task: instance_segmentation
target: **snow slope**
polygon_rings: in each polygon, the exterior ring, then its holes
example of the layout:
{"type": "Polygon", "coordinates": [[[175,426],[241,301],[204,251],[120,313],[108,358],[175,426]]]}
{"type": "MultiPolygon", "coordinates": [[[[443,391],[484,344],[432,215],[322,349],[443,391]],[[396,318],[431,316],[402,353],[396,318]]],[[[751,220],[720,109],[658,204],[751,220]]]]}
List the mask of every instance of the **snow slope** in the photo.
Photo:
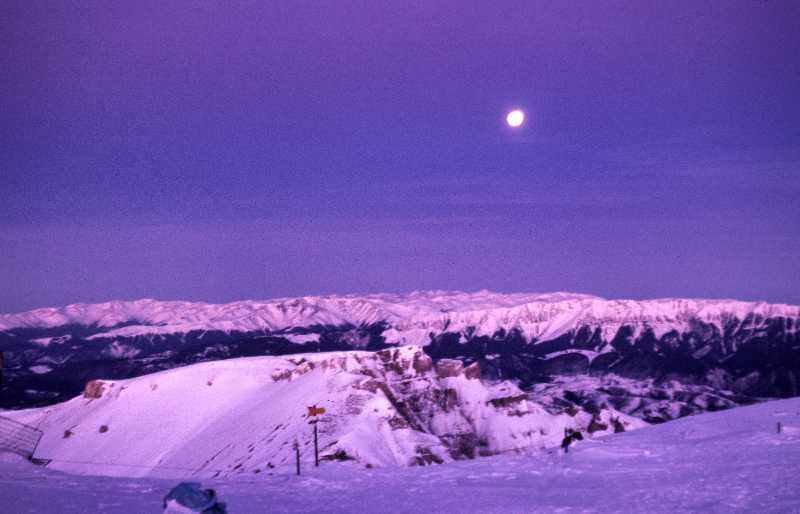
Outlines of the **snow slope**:
{"type": "Polygon", "coordinates": [[[478,377],[480,372],[476,365],[464,369],[461,362],[444,359],[435,364],[417,347],[405,347],[377,352],[345,352],[297,355],[290,358],[262,357],[209,362],[122,381],[95,381],[88,384],[84,395],[65,403],[38,409],[4,412],[6,416],[40,429],[45,433],[35,456],[53,461],[50,467],[82,473],[137,476],[142,475],[179,476],[187,472],[204,476],[228,476],[291,469],[294,461],[293,442],[298,441],[305,456],[311,455],[312,444],[307,408],[313,404],[328,410],[319,423],[322,458],[345,458],[376,466],[429,464],[523,449],[551,447],[560,444],[565,428],[592,429],[596,435],[645,426],[645,422],[606,408],[595,416],[581,410],[553,415],[531,401],[512,383],[485,384],[478,377]]]}
{"type": "Polygon", "coordinates": [[[766,318],[800,318],[800,306],[725,300],[662,299],[638,301],[630,300],[608,300],[594,296],[570,293],[526,294],[501,294],[482,291],[472,293],[435,291],[425,291],[403,295],[381,294],[367,295],[315,296],[217,304],[153,300],[119,301],[97,304],[76,304],[58,308],[39,309],[22,313],[0,315],[0,331],[18,328],[48,328],[69,325],[97,326],[109,328],[93,337],[109,337],[181,333],[199,330],[215,330],[231,332],[277,331],[292,327],[386,322],[391,327],[386,333],[387,341],[403,344],[425,344],[430,331],[461,331],[474,326],[476,335],[490,335],[500,328],[518,328],[530,339],[552,339],[580,325],[602,326],[604,337],[612,337],[620,326],[649,327],[658,336],[672,329],[683,331],[692,320],[720,324],[730,318],[745,319],[749,314],[766,318]]]}
{"type": "MultiPolygon", "coordinates": [[[[566,455],[556,452],[492,457],[421,468],[368,468],[352,463],[327,462],[317,469],[306,466],[299,477],[287,473],[251,474],[220,480],[203,480],[203,485],[214,487],[231,512],[334,513],[384,512],[397,514],[426,512],[457,513],[601,513],[622,512],[654,514],[755,512],[769,514],[800,512],[800,490],[797,486],[800,457],[800,399],[790,399],[684,418],[673,422],[584,442],[566,455]],[[783,424],[782,434],[776,433],[776,422],[783,424]]],[[[0,499],[6,511],[22,514],[44,512],[76,513],[89,512],[108,513],[159,512],[161,499],[178,480],[117,478],[68,475],[18,462],[4,461],[0,454],[0,499]]]]}

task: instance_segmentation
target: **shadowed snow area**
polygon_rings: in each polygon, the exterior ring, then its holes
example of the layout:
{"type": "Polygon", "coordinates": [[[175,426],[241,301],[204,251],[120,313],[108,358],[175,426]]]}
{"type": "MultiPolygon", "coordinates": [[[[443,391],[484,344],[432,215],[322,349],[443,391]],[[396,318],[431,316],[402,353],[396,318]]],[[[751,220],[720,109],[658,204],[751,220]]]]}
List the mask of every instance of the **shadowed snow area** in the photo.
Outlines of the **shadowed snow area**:
{"type": "MultiPolygon", "coordinates": [[[[800,491],[796,485],[800,464],[800,399],[789,399],[685,418],[665,424],[581,442],[567,455],[551,450],[530,455],[498,456],[425,467],[366,469],[359,464],[325,462],[318,470],[306,465],[300,478],[285,471],[203,482],[205,487],[214,487],[231,512],[381,512],[386,513],[453,512],[509,513],[524,512],[636,512],[659,513],[690,512],[740,512],[783,513],[800,511],[800,491]]],[[[17,513],[50,512],[160,512],[161,499],[178,480],[95,477],[69,475],[0,457],[0,498],[4,511],[17,513]]]]}

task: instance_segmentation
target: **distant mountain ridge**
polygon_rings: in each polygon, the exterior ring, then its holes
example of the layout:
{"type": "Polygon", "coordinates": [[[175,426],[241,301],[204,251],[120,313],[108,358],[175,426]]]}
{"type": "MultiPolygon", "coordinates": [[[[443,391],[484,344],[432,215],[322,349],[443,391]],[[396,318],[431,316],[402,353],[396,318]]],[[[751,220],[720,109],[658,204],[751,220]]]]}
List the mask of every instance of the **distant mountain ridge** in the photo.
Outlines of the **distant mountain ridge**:
{"type": "Polygon", "coordinates": [[[20,407],[50,404],[76,396],[91,379],[124,379],[198,362],[251,356],[358,350],[376,351],[397,346],[418,345],[433,359],[460,359],[466,364],[478,363],[485,380],[515,380],[524,390],[545,392],[552,407],[570,403],[593,409],[604,402],[621,411],[653,422],[750,402],[762,397],[800,396],[800,310],[798,306],[729,300],[676,299],[612,300],[575,293],[516,293],[424,291],[405,294],[315,296],[258,301],[248,300],[223,304],[146,300],[71,305],[0,316],[0,349],[6,356],[6,377],[0,407],[20,407]]]}
{"type": "Polygon", "coordinates": [[[629,300],[609,300],[594,296],[562,292],[542,294],[503,294],[484,291],[472,293],[437,291],[424,291],[403,295],[397,294],[311,296],[260,301],[247,300],[223,304],[156,300],[116,301],[97,304],[75,304],[64,307],[39,309],[16,314],[0,314],[0,331],[24,328],[53,328],[72,325],[97,327],[93,337],[127,337],[154,334],[186,333],[199,330],[231,332],[272,331],[315,325],[362,325],[386,322],[393,330],[390,342],[418,344],[427,342],[428,330],[473,328],[478,335],[491,334],[501,328],[517,328],[530,340],[558,337],[572,328],[583,324],[632,325],[651,328],[658,336],[676,326],[695,320],[721,323],[730,318],[744,319],[751,315],[760,318],[800,319],[800,306],[729,300],[679,299],[629,300]]]}

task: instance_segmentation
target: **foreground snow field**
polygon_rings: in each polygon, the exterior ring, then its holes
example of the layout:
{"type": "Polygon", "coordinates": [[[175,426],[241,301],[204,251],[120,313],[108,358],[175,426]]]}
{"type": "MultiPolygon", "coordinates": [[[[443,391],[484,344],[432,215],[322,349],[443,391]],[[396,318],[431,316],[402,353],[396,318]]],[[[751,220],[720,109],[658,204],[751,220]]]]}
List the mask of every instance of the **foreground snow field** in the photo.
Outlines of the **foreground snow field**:
{"type": "MultiPolygon", "coordinates": [[[[252,475],[213,481],[203,480],[203,486],[215,488],[231,513],[260,512],[379,512],[384,513],[449,512],[509,513],[538,512],[640,512],[655,513],[694,512],[738,512],[783,513],[800,512],[800,399],[789,399],[685,418],[665,424],[585,442],[566,455],[553,451],[526,455],[498,456],[425,467],[368,469],[352,463],[324,463],[318,470],[306,467],[301,477],[284,473],[252,475]],[[782,432],[777,434],[777,422],[782,424],[782,432]]],[[[10,513],[56,512],[160,513],[160,501],[177,480],[98,477],[69,475],[0,457],[0,509],[10,513]]]]}

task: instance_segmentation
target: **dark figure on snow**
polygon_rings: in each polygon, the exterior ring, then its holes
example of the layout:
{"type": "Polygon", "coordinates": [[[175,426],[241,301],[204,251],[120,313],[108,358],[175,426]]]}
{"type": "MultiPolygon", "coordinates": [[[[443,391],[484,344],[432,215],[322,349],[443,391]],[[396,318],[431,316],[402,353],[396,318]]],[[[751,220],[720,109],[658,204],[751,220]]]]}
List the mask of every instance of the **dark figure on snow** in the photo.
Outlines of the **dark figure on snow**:
{"type": "Polygon", "coordinates": [[[197,482],[182,482],[171,490],[163,500],[164,514],[187,514],[191,513],[210,514],[226,514],[227,510],[224,503],[219,502],[216,493],[213,489],[203,489],[201,484],[197,482]]]}
{"type": "Polygon", "coordinates": [[[565,436],[561,443],[561,447],[564,451],[564,453],[568,453],[568,449],[571,444],[575,441],[580,440],[584,440],[581,432],[569,428],[565,428],[565,436]]]}

